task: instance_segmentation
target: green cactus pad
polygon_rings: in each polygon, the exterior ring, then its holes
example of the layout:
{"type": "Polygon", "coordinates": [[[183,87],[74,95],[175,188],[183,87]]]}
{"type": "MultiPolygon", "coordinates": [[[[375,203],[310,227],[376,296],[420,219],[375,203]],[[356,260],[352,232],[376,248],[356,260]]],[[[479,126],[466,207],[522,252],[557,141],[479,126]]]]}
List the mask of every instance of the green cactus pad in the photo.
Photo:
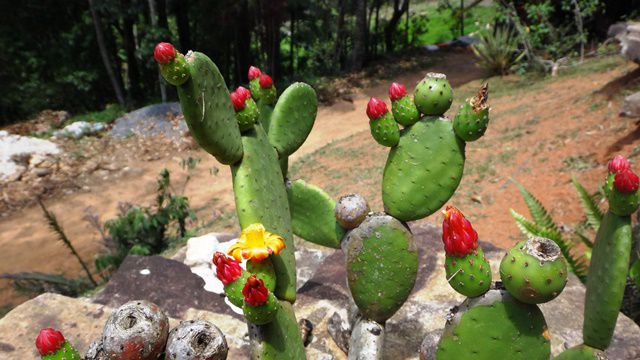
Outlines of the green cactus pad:
{"type": "Polygon", "coordinates": [[[404,96],[396,101],[392,101],[392,113],[396,121],[400,124],[404,126],[408,126],[412,125],[419,120],[420,114],[418,110],[415,105],[411,96],[404,96]]]}
{"type": "Polygon", "coordinates": [[[479,246],[475,251],[461,258],[454,256],[446,255],[445,266],[446,276],[448,281],[452,288],[461,294],[470,297],[475,297],[483,294],[489,290],[491,283],[491,271],[490,266],[484,255],[482,250],[479,246]]]}
{"type": "Polygon", "coordinates": [[[554,358],[554,360],[607,360],[607,357],[604,351],[600,350],[584,345],[578,345],[578,346],[568,349],[563,352],[554,358]]]}
{"type": "Polygon", "coordinates": [[[603,350],[609,346],[614,332],[615,326],[623,298],[627,277],[632,242],[631,229],[631,218],[627,216],[619,216],[609,211],[605,215],[597,232],[591,258],[586,288],[583,331],[584,343],[589,346],[603,350]]]}
{"type": "Polygon", "coordinates": [[[269,323],[265,325],[259,325],[249,324],[249,331],[251,350],[251,358],[258,360],[306,360],[305,349],[300,334],[300,330],[293,311],[292,305],[284,301],[279,301],[279,307],[274,319],[269,323]]]}
{"type": "Polygon", "coordinates": [[[243,313],[246,319],[253,324],[259,325],[263,325],[269,323],[274,319],[279,308],[278,299],[272,294],[274,293],[269,292],[267,302],[259,306],[252,306],[244,302],[243,309],[243,313]]]}
{"type": "Polygon", "coordinates": [[[242,294],[242,290],[247,280],[250,275],[247,271],[242,271],[242,275],[232,282],[224,286],[224,291],[226,295],[231,303],[238,307],[242,307],[244,302],[244,295],[242,294]]]}
{"type": "Polygon", "coordinates": [[[262,261],[258,262],[250,260],[246,262],[247,273],[255,274],[257,278],[263,280],[264,285],[268,290],[272,292],[275,290],[276,282],[276,274],[270,257],[262,261]]]}
{"type": "Polygon", "coordinates": [[[566,261],[562,255],[559,247],[551,240],[539,237],[534,237],[517,244],[510,249],[502,260],[500,266],[500,276],[505,287],[513,297],[523,302],[531,304],[543,303],[551,300],[559,295],[565,287],[567,280],[567,266],[566,261]]]}
{"type": "Polygon", "coordinates": [[[550,337],[543,314],[536,305],[525,304],[516,300],[504,291],[496,290],[491,290],[483,296],[467,299],[448,320],[436,353],[436,360],[459,360],[463,359],[486,360],[504,359],[515,360],[548,360],[551,354],[550,343],[550,337]]]}
{"type": "Polygon", "coordinates": [[[266,103],[260,100],[257,100],[256,103],[257,103],[260,115],[259,118],[260,123],[265,131],[268,133],[271,120],[271,117],[274,109],[273,105],[269,104],[266,103]]]}
{"type": "Polygon", "coordinates": [[[178,94],[185,119],[192,135],[200,146],[224,164],[234,164],[242,158],[243,152],[240,132],[233,108],[225,82],[217,67],[206,55],[196,52],[190,52],[186,58],[191,75],[188,81],[178,87],[178,94]]]}
{"type": "Polygon", "coordinates": [[[344,244],[347,264],[348,283],[353,298],[364,317],[382,324],[398,310],[409,296],[416,280],[418,261],[417,250],[410,231],[399,221],[385,214],[371,214],[357,228],[347,233],[344,244]]]}
{"type": "Polygon", "coordinates": [[[42,360],[78,360],[82,359],[76,349],[66,340],[64,344],[57,352],[53,354],[42,356],[42,360]]]}
{"type": "Polygon", "coordinates": [[[275,86],[272,86],[268,88],[259,88],[256,93],[256,95],[260,101],[264,102],[266,104],[273,105],[276,103],[277,97],[277,92],[275,86]]]}
{"type": "Polygon", "coordinates": [[[369,124],[372,136],[381,145],[389,147],[393,147],[397,145],[400,137],[400,132],[399,127],[395,120],[390,112],[388,112],[376,119],[370,120],[369,124]]]}
{"type": "Polygon", "coordinates": [[[296,296],[296,277],[293,239],[288,201],[282,174],[275,149],[270,144],[264,131],[261,126],[256,125],[253,130],[242,136],[242,143],[245,151],[241,161],[231,167],[232,171],[236,210],[241,228],[245,228],[254,223],[262,223],[267,231],[282,236],[285,240],[286,247],[277,256],[271,257],[277,276],[277,284],[274,293],[278,298],[293,302],[296,296]]]}
{"type": "Polygon", "coordinates": [[[190,76],[189,68],[188,68],[186,60],[183,54],[177,53],[173,61],[167,64],[159,64],[162,76],[170,84],[176,86],[184,84],[188,80],[190,76]]]}
{"type": "Polygon", "coordinates": [[[245,108],[237,112],[236,113],[236,118],[238,122],[240,131],[243,132],[252,129],[254,125],[259,117],[259,111],[257,105],[253,99],[250,98],[245,101],[245,108]]]}
{"type": "Polygon", "coordinates": [[[432,214],[444,205],[451,197],[461,181],[465,159],[465,143],[455,136],[453,129],[452,122],[444,118],[430,117],[423,117],[420,121],[410,127],[403,129],[398,145],[391,149],[384,170],[382,188],[382,194],[385,210],[389,214],[402,221],[418,220],[432,214]]]}
{"type": "Polygon", "coordinates": [[[466,101],[460,108],[453,121],[453,126],[457,136],[467,142],[474,141],[483,136],[488,126],[489,120],[489,108],[486,104],[487,94],[487,87],[485,84],[476,96],[466,101]]]}
{"type": "Polygon", "coordinates": [[[445,75],[444,74],[428,73],[424,79],[419,82],[414,91],[414,101],[417,108],[423,115],[441,116],[450,108],[453,98],[453,91],[445,75]]]}
{"type": "Polygon", "coordinates": [[[640,202],[640,190],[632,193],[622,193],[615,189],[613,184],[615,178],[615,174],[609,174],[606,181],[604,189],[608,200],[610,211],[617,215],[622,216],[630,215],[637,210],[640,202]]]}
{"type": "Polygon", "coordinates": [[[294,234],[308,241],[316,244],[333,248],[340,248],[341,241],[345,231],[337,222],[334,214],[336,202],[321,189],[312,185],[308,184],[302,180],[297,180],[288,184],[287,189],[291,214],[291,220],[294,234]]]}
{"type": "Polygon", "coordinates": [[[293,153],[303,144],[310,132],[314,124],[317,112],[317,100],[315,91],[312,87],[304,83],[294,83],[286,89],[280,96],[271,116],[268,134],[269,140],[276,149],[281,157],[289,155],[293,153]]]}

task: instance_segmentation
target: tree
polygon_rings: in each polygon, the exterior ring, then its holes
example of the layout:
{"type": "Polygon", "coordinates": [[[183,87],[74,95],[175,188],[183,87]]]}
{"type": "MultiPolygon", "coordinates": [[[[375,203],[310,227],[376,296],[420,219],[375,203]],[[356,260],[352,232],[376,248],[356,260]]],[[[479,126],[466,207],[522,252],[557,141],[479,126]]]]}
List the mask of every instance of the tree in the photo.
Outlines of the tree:
{"type": "Polygon", "coordinates": [[[385,28],[385,42],[386,50],[389,54],[394,51],[394,34],[397,26],[402,16],[408,9],[410,0],[394,0],[393,7],[393,13],[391,18],[387,24],[385,28]]]}

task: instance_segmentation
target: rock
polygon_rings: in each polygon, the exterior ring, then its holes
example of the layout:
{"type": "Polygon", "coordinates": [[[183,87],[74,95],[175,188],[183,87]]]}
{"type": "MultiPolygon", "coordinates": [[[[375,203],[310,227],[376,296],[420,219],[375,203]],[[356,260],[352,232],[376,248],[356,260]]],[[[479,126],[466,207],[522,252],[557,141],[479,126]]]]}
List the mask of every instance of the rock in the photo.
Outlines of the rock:
{"type": "Polygon", "coordinates": [[[93,135],[105,129],[106,125],[103,123],[94,123],[83,121],[78,121],[66,126],[60,130],[55,131],[53,134],[54,137],[59,138],[68,138],[79,139],[85,136],[89,135],[93,135]]]}
{"type": "Polygon", "coordinates": [[[179,103],[175,102],[150,105],[126,114],[120,118],[116,119],[113,127],[109,133],[110,136],[116,138],[125,138],[133,135],[145,137],[149,137],[161,135],[179,145],[181,139],[188,130],[185,122],[181,117],[181,109],[179,103]]]}
{"type": "Polygon", "coordinates": [[[180,318],[187,309],[192,308],[213,311],[241,318],[226,305],[223,297],[215,293],[204,291],[205,282],[199,277],[192,273],[189,267],[179,262],[158,256],[128,256],[103,290],[96,294],[93,301],[97,303],[114,307],[131,300],[144,299],[159,305],[171,317],[180,318]]]}
{"type": "Polygon", "coordinates": [[[624,98],[623,104],[620,113],[621,116],[632,117],[640,117],[640,92],[637,92],[624,98]]]}
{"type": "Polygon", "coordinates": [[[36,176],[41,177],[43,177],[51,174],[52,173],[52,169],[50,168],[34,168],[31,170],[36,176]]]}
{"type": "Polygon", "coordinates": [[[32,161],[33,157],[44,157],[48,155],[54,155],[59,153],[60,151],[57,145],[50,141],[32,137],[8,134],[0,136],[0,181],[5,181],[10,178],[15,178],[14,174],[23,170],[19,167],[24,167],[32,161]]]}
{"type": "Polygon", "coordinates": [[[619,23],[609,26],[608,35],[618,40],[621,46],[621,54],[630,60],[640,64],[640,23],[629,22],[625,23],[619,23]]]}

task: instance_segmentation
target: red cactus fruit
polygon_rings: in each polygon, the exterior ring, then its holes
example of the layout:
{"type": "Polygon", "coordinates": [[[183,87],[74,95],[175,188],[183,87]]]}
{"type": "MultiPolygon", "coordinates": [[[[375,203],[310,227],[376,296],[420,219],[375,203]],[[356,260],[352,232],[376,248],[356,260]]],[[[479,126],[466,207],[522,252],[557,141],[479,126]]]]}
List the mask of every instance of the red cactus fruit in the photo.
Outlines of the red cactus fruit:
{"type": "Polygon", "coordinates": [[[258,68],[254,66],[250,66],[248,73],[248,76],[249,80],[252,80],[261,76],[262,74],[261,70],[258,68]]]}
{"type": "Polygon", "coordinates": [[[218,278],[222,281],[225,286],[231,283],[241,276],[242,272],[242,269],[237,261],[233,258],[227,256],[221,252],[216,252],[213,258],[213,262],[216,267],[216,274],[218,278]]]}
{"type": "Polygon", "coordinates": [[[444,212],[445,216],[443,223],[443,233],[442,237],[445,247],[445,251],[447,255],[451,255],[459,257],[463,257],[477,249],[478,245],[478,234],[473,228],[471,224],[457,208],[449,205],[444,212]]]}
{"type": "Polygon", "coordinates": [[[41,356],[53,354],[63,347],[65,339],[62,333],[52,328],[45,328],[40,331],[36,339],[35,343],[38,350],[41,356]]]}
{"type": "Polygon", "coordinates": [[[154,52],[154,57],[156,61],[160,64],[167,64],[171,62],[175,57],[177,52],[171,43],[161,42],[156,45],[154,52]]]}
{"type": "Polygon", "coordinates": [[[230,93],[230,98],[233,104],[235,111],[239,111],[243,109],[245,106],[245,100],[239,93],[235,91],[230,93]]]}
{"type": "Polygon", "coordinates": [[[619,192],[624,193],[632,193],[638,190],[640,182],[639,178],[631,169],[627,169],[620,172],[616,173],[614,180],[614,186],[619,192]]]}
{"type": "Polygon", "coordinates": [[[269,75],[265,74],[261,74],[263,75],[260,75],[259,83],[261,88],[264,89],[270,88],[273,84],[273,80],[272,79],[269,75]]]}
{"type": "Polygon", "coordinates": [[[406,96],[407,92],[406,93],[406,88],[403,84],[395,82],[393,83],[392,83],[388,90],[391,101],[394,101],[406,96]]]}
{"type": "Polygon", "coordinates": [[[240,86],[234,91],[239,94],[243,101],[245,101],[250,98],[251,98],[251,91],[244,87],[240,86]]]}
{"type": "Polygon", "coordinates": [[[377,98],[372,97],[368,103],[366,112],[371,121],[379,118],[388,112],[387,105],[381,100],[377,98]]]}
{"type": "Polygon", "coordinates": [[[620,155],[615,155],[608,164],[608,169],[610,173],[619,173],[623,171],[631,169],[630,168],[630,164],[629,162],[624,156],[620,155]]]}
{"type": "Polygon", "coordinates": [[[258,278],[254,275],[251,275],[247,280],[243,288],[242,293],[244,297],[245,302],[251,306],[255,306],[254,307],[262,305],[267,301],[269,295],[268,290],[264,285],[263,280],[258,278]]]}

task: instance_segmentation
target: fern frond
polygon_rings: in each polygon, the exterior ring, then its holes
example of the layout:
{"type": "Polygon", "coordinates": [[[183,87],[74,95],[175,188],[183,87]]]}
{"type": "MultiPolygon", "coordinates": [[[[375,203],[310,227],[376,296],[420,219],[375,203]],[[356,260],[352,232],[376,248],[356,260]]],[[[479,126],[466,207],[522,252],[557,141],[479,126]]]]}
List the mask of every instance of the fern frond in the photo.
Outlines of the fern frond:
{"type": "Polygon", "coordinates": [[[532,194],[521,184],[513,179],[512,180],[519,190],[524,199],[525,202],[534,221],[538,226],[552,230],[558,231],[558,227],[540,201],[532,194]]]}
{"type": "Polygon", "coordinates": [[[574,175],[572,178],[572,182],[577,191],[583,208],[587,219],[587,224],[597,231],[599,227],[602,220],[603,214],[601,210],[598,206],[594,199],[587,191],[578,181],[574,175]]]}

